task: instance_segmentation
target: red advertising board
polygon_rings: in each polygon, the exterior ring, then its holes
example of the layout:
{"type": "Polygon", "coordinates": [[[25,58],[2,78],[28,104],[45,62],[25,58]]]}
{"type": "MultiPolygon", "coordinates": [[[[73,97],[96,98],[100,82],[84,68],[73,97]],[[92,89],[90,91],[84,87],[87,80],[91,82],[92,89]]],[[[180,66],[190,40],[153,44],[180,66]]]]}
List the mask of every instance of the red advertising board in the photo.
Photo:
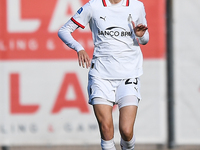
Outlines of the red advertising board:
{"type": "MultiPolygon", "coordinates": [[[[77,59],[77,56],[75,52],[64,45],[57,35],[58,29],[83,5],[88,1],[86,0],[73,0],[75,1],[68,0],[64,1],[56,0],[1,0],[0,3],[0,60],[31,60],[64,59],[77,59]]],[[[145,6],[147,16],[148,26],[150,34],[150,41],[146,46],[142,46],[142,50],[145,58],[155,59],[160,58],[164,58],[165,52],[165,0],[142,0],[145,6]]],[[[92,58],[93,48],[92,37],[89,30],[84,31],[80,29],[74,32],[73,34],[76,40],[78,40],[89,54],[92,58]]]]}

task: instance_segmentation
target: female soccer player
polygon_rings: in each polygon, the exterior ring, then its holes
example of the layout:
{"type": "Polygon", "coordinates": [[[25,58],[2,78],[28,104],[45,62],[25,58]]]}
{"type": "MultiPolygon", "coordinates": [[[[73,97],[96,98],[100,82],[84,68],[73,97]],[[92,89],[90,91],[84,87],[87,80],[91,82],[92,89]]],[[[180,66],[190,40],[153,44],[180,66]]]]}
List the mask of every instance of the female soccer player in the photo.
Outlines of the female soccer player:
{"type": "Polygon", "coordinates": [[[121,136],[121,143],[122,150],[133,150],[135,145],[134,126],[137,111],[138,103],[141,98],[140,93],[140,81],[139,77],[143,74],[142,68],[143,58],[139,43],[145,45],[149,40],[149,36],[146,19],[146,15],[143,3],[137,0],[91,0],[80,8],[74,16],[65,24],[59,29],[58,34],[62,41],[71,48],[77,51],[78,57],[79,65],[85,68],[90,68],[88,76],[88,86],[89,104],[93,105],[95,115],[97,119],[101,136],[101,144],[102,150],[116,150],[113,138],[114,138],[114,131],[112,113],[112,109],[113,105],[118,104],[119,110],[119,128],[121,136]],[[88,55],[82,46],[72,37],[71,33],[79,27],[84,28],[88,23],[92,32],[94,47],[93,57],[91,61],[88,55]]]}

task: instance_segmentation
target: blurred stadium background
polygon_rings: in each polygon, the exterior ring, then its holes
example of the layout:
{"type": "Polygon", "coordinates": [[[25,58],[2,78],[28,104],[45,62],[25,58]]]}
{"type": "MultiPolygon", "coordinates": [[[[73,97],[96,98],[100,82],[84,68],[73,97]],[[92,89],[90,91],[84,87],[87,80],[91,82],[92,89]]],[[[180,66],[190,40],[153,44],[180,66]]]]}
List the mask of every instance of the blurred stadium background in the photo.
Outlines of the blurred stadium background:
{"type": "MultiPolygon", "coordinates": [[[[57,36],[57,30],[88,0],[0,0],[0,145],[3,150],[48,150],[100,150],[100,138],[96,121],[93,114],[92,108],[87,103],[87,69],[83,69],[78,66],[76,52],[65,46],[57,36]]],[[[200,0],[141,0],[145,6],[150,36],[150,41],[146,46],[142,46],[142,50],[144,55],[144,74],[141,78],[142,93],[142,100],[140,103],[135,129],[136,139],[136,149],[141,150],[166,150],[169,146],[169,141],[172,144],[171,149],[180,150],[200,150],[200,61],[199,28],[200,20],[199,16],[200,12],[200,0]],[[171,116],[169,118],[169,110],[172,110],[171,116]],[[168,17],[170,11],[172,13],[169,19],[168,17]],[[169,98],[173,99],[169,105],[169,98]],[[171,65],[171,71],[167,68],[171,65]],[[169,56],[168,51],[172,52],[169,56]],[[169,96],[170,89],[172,90],[169,96]]],[[[93,47],[92,38],[88,26],[85,30],[79,29],[73,33],[75,38],[82,44],[92,58],[93,47]]],[[[113,108],[113,115],[115,127],[115,142],[119,149],[119,144],[120,138],[118,130],[118,107],[113,108]]]]}

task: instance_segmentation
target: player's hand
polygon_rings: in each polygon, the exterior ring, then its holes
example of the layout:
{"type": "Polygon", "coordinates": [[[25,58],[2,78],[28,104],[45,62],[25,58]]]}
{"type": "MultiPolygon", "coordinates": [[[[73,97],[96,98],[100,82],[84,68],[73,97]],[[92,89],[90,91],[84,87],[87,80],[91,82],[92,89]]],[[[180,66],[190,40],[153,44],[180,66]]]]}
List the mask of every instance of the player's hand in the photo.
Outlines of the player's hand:
{"type": "Polygon", "coordinates": [[[135,25],[135,24],[132,20],[132,23],[134,30],[136,36],[138,37],[142,37],[147,29],[149,28],[144,25],[140,24],[136,26],[135,25]]]}
{"type": "Polygon", "coordinates": [[[78,55],[79,66],[82,66],[84,69],[86,65],[86,68],[90,67],[91,64],[90,59],[86,51],[84,50],[82,50],[77,53],[78,55]]]}

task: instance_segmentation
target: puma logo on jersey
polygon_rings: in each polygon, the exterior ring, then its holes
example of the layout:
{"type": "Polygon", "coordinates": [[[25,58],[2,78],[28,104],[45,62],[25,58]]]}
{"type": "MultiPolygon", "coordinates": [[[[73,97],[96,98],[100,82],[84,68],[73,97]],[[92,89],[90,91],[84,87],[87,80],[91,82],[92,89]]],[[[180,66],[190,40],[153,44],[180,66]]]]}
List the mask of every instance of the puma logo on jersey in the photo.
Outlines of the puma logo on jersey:
{"type": "Polygon", "coordinates": [[[106,21],[106,15],[105,17],[101,17],[100,15],[100,19],[104,19],[102,20],[106,21]]]}
{"type": "Polygon", "coordinates": [[[138,92],[138,88],[134,87],[137,92],[138,92]]]}

